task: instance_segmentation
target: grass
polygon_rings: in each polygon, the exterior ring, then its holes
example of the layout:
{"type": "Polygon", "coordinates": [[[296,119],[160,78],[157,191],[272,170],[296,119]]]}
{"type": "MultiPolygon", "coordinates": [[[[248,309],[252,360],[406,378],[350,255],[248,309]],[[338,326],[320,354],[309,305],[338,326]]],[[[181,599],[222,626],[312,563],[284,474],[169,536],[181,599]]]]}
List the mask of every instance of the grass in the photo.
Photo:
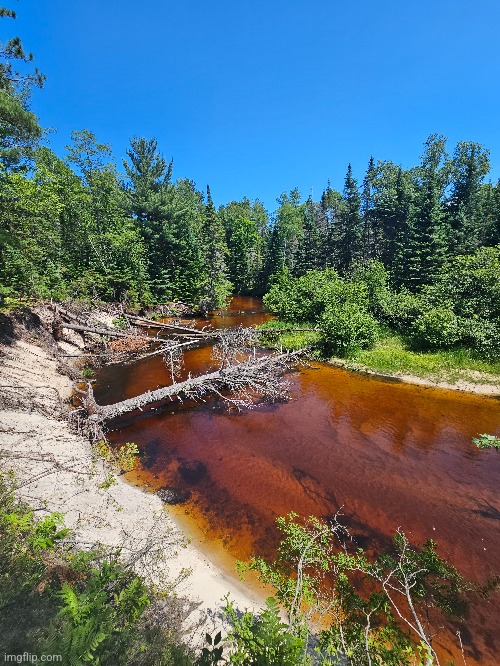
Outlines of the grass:
{"type": "Polygon", "coordinates": [[[372,350],[361,350],[349,359],[354,368],[361,365],[380,373],[400,373],[453,383],[460,379],[476,383],[485,383],[500,384],[500,362],[488,361],[478,358],[473,351],[463,348],[433,352],[421,352],[413,351],[407,348],[402,337],[392,333],[387,333],[378,341],[372,350]]]}
{"type": "MultiPolygon", "coordinates": [[[[478,384],[486,383],[500,386],[500,361],[488,361],[480,358],[470,349],[462,348],[432,352],[421,352],[410,350],[405,343],[404,338],[387,328],[383,328],[379,339],[372,350],[360,350],[347,359],[344,367],[354,370],[365,368],[381,374],[405,374],[435,381],[443,381],[452,384],[460,380],[478,384]]],[[[321,335],[320,331],[299,330],[295,332],[282,329],[314,329],[316,324],[290,322],[271,320],[259,326],[258,330],[263,331],[261,338],[262,346],[280,350],[294,350],[314,345],[319,342],[321,335]]],[[[318,358],[320,351],[315,350],[312,355],[318,358]]]]}
{"type": "Polygon", "coordinates": [[[320,331],[314,330],[304,330],[290,331],[281,329],[314,329],[316,325],[309,323],[301,323],[272,320],[257,327],[257,330],[263,331],[260,338],[262,346],[274,349],[286,351],[293,351],[314,345],[320,340],[320,331]]]}

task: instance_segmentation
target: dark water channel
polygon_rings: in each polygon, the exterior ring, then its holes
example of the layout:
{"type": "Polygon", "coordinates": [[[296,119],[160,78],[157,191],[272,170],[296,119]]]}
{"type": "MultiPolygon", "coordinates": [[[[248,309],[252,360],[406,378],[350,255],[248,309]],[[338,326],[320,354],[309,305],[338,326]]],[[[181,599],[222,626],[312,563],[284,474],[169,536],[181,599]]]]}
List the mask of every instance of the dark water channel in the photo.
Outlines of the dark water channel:
{"type": "MultiPolygon", "coordinates": [[[[225,412],[214,399],[200,404],[168,404],[164,409],[123,422],[111,438],[117,442],[134,441],[144,453],[142,467],[130,480],[151,488],[172,485],[191,492],[191,500],[173,510],[183,525],[219,563],[230,568],[234,558],[246,559],[255,553],[271,556],[276,546],[275,517],[291,512],[327,517],[341,507],[360,545],[369,550],[384,546],[400,526],[416,544],[431,538],[438,542],[440,552],[468,578],[478,582],[500,573],[500,452],[477,450],[470,440],[480,432],[500,433],[500,400],[400,383],[387,382],[318,363],[291,376],[293,398],[289,403],[263,407],[241,414],[225,412]]],[[[106,367],[99,372],[95,395],[100,404],[108,404],[171,383],[162,360],[154,356],[134,365],[106,367]]],[[[469,664],[500,665],[500,616],[498,595],[474,607],[466,625],[451,625],[451,631],[461,630],[469,664]]],[[[235,298],[229,309],[210,319],[211,326],[256,325],[267,318],[258,299],[235,298]]],[[[200,374],[211,367],[209,347],[187,351],[184,376],[200,374]]],[[[458,663],[462,663],[459,652],[453,653],[458,663]]]]}

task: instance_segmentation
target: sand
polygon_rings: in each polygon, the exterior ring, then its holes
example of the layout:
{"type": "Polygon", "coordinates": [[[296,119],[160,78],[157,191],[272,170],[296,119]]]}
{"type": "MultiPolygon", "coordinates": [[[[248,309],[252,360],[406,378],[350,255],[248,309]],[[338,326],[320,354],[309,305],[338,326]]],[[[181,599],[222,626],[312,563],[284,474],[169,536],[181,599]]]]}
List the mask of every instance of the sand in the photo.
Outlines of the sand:
{"type": "Polygon", "coordinates": [[[482,372],[469,370],[462,373],[464,376],[453,382],[442,380],[438,378],[422,377],[398,372],[386,373],[378,372],[360,364],[353,364],[343,359],[336,358],[332,358],[327,362],[332,365],[383,379],[394,379],[404,383],[408,383],[418,385],[457,391],[471,393],[493,397],[500,396],[500,388],[498,376],[491,375],[482,372]]]}
{"type": "MultiPolygon", "coordinates": [[[[164,589],[172,589],[179,598],[183,599],[187,614],[182,625],[185,640],[194,647],[199,647],[203,641],[205,632],[221,628],[221,608],[228,593],[238,609],[257,611],[263,604],[263,598],[244,586],[226,578],[223,572],[185,538],[157,496],[130,485],[118,475],[114,484],[106,488],[110,471],[103,461],[95,457],[88,441],[71,430],[67,416],[72,388],[72,381],[59,371],[55,352],[22,339],[10,345],[0,345],[0,385],[2,408],[0,415],[0,464],[2,468],[15,470],[19,483],[17,493],[40,513],[56,511],[63,512],[65,525],[73,529],[72,540],[84,549],[97,544],[122,548],[122,557],[150,582],[164,589]]],[[[79,340],[75,338],[58,344],[63,354],[78,353],[79,340]]]]}

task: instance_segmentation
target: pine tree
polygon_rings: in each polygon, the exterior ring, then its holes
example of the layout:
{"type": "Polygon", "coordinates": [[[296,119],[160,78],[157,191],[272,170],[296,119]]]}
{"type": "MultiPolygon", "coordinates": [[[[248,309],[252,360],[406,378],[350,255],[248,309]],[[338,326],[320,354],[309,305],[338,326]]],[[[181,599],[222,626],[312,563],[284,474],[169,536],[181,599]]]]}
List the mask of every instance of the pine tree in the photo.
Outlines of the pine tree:
{"type": "Polygon", "coordinates": [[[340,215],[340,232],[338,240],[338,258],[339,256],[338,268],[341,273],[347,272],[362,256],[362,221],[360,209],[361,202],[359,193],[357,183],[352,174],[352,169],[349,163],[342,198],[342,207],[340,215]]]}
{"type": "Polygon", "coordinates": [[[323,258],[323,267],[326,268],[338,267],[339,263],[338,252],[338,242],[341,235],[341,231],[340,212],[342,208],[342,195],[331,187],[330,181],[328,180],[327,187],[322,194],[320,203],[324,220],[324,231],[325,245],[322,252],[323,258]]]}
{"type": "MultiPolygon", "coordinates": [[[[16,36],[0,44],[0,161],[4,167],[11,169],[16,168],[25,160],[32,157],[32,153],[42,135],[42,131],[37,118],[29,109],[29,100],[31,89],[35,87],[42,88],[46,77],[36,68],[31,73],[24,73],[16,69],[16,63],[32,63],[34,59],[33,54],[25,51],[20,38],[16,36]]],[[[0,6],[0,18],[16,18],[15,11],[0,6]]]]}
{"type": "Polygon", "coordinates": [[[472,253],[478,248],[485,233],[484,226],[484,220],[480,206],[481,200],[481,187],[483,179],[490,170],[489,151],[477,143],[469,142],[459,142],[456,147],[450,167],[453,181],[451,194],[447,202],[446,209],[450,235],[449,239],[450,251],[452,255],[472,253]]]}
{"type": "Polygon", "coordinates": [[[407,286],[414,291],[420,289],[423,285],[431,283],[446,261],[447,255],[447,230],[442,205],[447,180],[447,174],[445,161],[446,155],[445,150],[446,140],[442,136],[431,135],[426,143],[421,166],[415,170],[416,198],[410,228],[408,246],[405,252],[405,259],[407,263],[407,286]]]}
{"type": "Polygon", "coordinates": [[[131,148],[126,152],[130,162],[122,161],[129,180],[125,187],[128,198],[128,211],[136,219],[147,249],[148,260],[149,284],[154,297],[159,301],[171,300],[173,296],[173,277],[175,261],[175,238],[172,219],[172,188],[170,184],[173,162],[167,162],[158,151],[156,139],[137,138],[131,139],[131,148]]]}
{"type": "Polygon", "coordinates": [[[362,231],[363,261],[367,261],[379,257],[381,250],[381,239],[377,223],[377,219],[375,215],[373,189],[376,170],[373,156],[371,156],[369,162],[367,170],[363,181],[361,197],[362,231]]]}
{"type": "Polygon", "coordinates": [[[321,207],[313,202],[311,195],[307,200],[304,211],[302,239],[297,256],[297,275],[301,275],[310,270],[324,267],[324,262],[323,257],[326,240],[323,229],[320,224],[321,207]]]}
{"type": "Polygon", "coordinates": [[[205,273],[204,296],[201,305],[202,310],[206,312],[224,306],[231,291],[232,286],[227,277],[226,259],[228,252],[223,225],[213,203],[209,186],[207,186],[207,201],[205,207],[202,225],[202,234],[205,264],[205,273]]]}

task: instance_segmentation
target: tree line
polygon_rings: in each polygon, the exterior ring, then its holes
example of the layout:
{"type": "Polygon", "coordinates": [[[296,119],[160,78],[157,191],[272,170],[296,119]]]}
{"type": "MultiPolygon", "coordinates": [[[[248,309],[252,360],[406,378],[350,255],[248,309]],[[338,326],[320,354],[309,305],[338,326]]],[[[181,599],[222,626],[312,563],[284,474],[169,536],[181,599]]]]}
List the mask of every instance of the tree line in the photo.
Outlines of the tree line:
{"type": "MultiPolygon", "coordinates": [[[[419,164],[407,170],[393,162],[370,159],[362,182],[357,182],[349,164],[342,192],[327,184],[318,202],[310,196],[304,201],[297,188],[278,197],[276,211],[268,213],[261,201],[246,198],[215,207],[209,187],[201,192],[189,178],[173,179],[173,162],[164,157],[155,139],[134,137],[119,166],[112,158],[111,147],[99,142],[90,130],[74,131],[63,159],[45,145],[41,126],[29,106],[31,88],[43,85],[44,76],[31,68],[32,55],[26,52],[17,36],[0,47],[0,295],[4,297],[87,298],[151,305],[180,299],[204,311],[223,306],[230,293],[262,295],[289,278],[297,280],[312,270],[334,270],[339,277],[348,279],[374,261],[383,266],[390,289],[416,295],[443,280],[442,275],[452,270],[458,256],[472,257],[483,247],[493,247],[500,243],[500,183],[485,182],[490,170],[489,151],[475,142],[460,142],[449,155],[444,137],[432,134],[425,143],[419,164]]],[[[0,18],[16,18],[13,11],[2,8],[0,18]]]]}

